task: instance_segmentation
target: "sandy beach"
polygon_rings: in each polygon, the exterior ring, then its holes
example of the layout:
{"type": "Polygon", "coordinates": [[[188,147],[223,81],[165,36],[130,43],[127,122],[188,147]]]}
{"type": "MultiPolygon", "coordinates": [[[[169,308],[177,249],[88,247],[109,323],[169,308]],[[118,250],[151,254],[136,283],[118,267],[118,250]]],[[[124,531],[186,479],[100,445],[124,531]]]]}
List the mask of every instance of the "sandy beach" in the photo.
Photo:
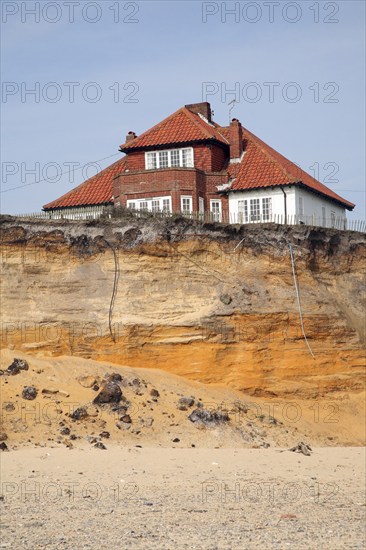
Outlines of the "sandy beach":
{"type": "Polygon", "coordinates": [[[51,549],[132,548],[239,550],[259,548],[363,549],[365,544],[365,448],[315,448],[310,457],[280,449],[197,449],[121,447],[114,445],[105,450],[86,448],[80,449],[50,448],[24,449],[2,454],[2,517],[3,535],[1,548],[51,549]]]}

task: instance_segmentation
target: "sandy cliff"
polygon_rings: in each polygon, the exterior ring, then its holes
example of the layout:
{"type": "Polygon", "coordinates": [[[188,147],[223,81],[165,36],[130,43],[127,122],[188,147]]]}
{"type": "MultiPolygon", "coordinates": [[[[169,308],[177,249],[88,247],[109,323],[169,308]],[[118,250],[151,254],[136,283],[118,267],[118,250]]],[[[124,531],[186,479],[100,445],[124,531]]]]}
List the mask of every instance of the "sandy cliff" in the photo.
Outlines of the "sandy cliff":
{"type": "Polygon", "coordinates": [[[303,227],[266,226],[236,227],[200,226],[185,220],[114,220],[86,222],[20,220],[2,218],[2,283],[1,288],[2,320],[2,347],[40,355],[70,355],[138,367],[162,369],[200,382],[227,385],[255,396],[284,396],[315,397],[338,392],[360,392],[364,386],[363,378],[366,303],[364,282],[365,236],[357,233],[303,227]],[[289,250],[290,242],[293,247],[306,334],[315,358],[311,357],[301,332],[289,250]]]}

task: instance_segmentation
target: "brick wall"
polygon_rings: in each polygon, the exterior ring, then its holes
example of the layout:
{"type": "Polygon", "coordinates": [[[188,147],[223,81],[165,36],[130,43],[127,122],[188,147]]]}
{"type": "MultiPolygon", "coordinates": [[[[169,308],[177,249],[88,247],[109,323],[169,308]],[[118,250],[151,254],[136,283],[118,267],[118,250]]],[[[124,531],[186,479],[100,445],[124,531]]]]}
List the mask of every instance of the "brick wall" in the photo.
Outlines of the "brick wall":
{"type": "Polygon", "coordinates": [[[114,180],[113,193],[115,198],[115,202],[120,202],[121,206],[126,206],[126,201],[135,199],[148,198],[163,196],[171,196],[173,211],[180,211],[180,195],[191,195],[193,198],[193,209],[198,202],[197,195],[197,181],[201,176],[197,176],[197,169],[170,168],[156,171],[144,171],[126,172],[121,174],[114,180]]]}
{"type": "Polygon", "coordinates": [[[132,152],[127,155],[127,171],[122,173],[114,180],[113,187],[114,202],[126,207],[128,200],[166,196],[172,196],[172,211],[180,211],[181,205],[181,195],[192,195],[192,207],[194,211],[199,211],[199,197],[204,198],[204,207],[207,212],[210,207],[210,198],[221,198],[224,212],[226,211],[226,199],[217,193],[216,186],[228,182],[228,175],[224,169],[228,162],[229,150],[213,144],[195,144],[194,149],[194,168],[172,168],[156,170],[145,170],[145,156],[144,151],[132,152]]]}

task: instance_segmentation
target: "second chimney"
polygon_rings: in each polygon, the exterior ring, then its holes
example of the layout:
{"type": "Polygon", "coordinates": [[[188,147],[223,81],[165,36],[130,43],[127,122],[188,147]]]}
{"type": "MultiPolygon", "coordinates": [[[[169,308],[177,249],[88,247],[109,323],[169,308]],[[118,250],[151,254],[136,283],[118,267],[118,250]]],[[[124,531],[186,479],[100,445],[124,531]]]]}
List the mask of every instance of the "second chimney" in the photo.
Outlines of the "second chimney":
{"type": "Polygon", "coordinates": [[[133,131],[129,131],[126,137],[125,143],[131,142],[133,140],[137,137],[135,133],[133,131]]]}
{"type": "Polygon", "coordinates": [[[243,136],[242,125],[238,119],[234,118],[230,124],[230,132],[229,136],[230,146],[230,160],[240,159],[243,152],[243,136]]]}
{"type": "Polygon", "coordinates": [[[206,118],[210,123],[211,121],[211,116],[212,116],[210,103],[206,102],[201,102],[203,103],[198,103],[185,105],[186,108],[192,112],[196,114],[200,114],[206,118]]]}

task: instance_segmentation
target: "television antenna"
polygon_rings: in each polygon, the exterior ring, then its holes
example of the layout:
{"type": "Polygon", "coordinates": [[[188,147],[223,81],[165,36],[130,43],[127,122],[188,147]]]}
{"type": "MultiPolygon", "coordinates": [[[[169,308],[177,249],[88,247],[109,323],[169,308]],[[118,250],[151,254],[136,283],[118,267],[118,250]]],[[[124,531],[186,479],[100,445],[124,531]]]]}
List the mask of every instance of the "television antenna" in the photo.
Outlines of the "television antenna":
{"type": "Polygon", "coordinates": [[[229,126],[231,122],[231,113],[237,102],[236,99],[231,100],[228,104],[229,108],[229,126]]]}

